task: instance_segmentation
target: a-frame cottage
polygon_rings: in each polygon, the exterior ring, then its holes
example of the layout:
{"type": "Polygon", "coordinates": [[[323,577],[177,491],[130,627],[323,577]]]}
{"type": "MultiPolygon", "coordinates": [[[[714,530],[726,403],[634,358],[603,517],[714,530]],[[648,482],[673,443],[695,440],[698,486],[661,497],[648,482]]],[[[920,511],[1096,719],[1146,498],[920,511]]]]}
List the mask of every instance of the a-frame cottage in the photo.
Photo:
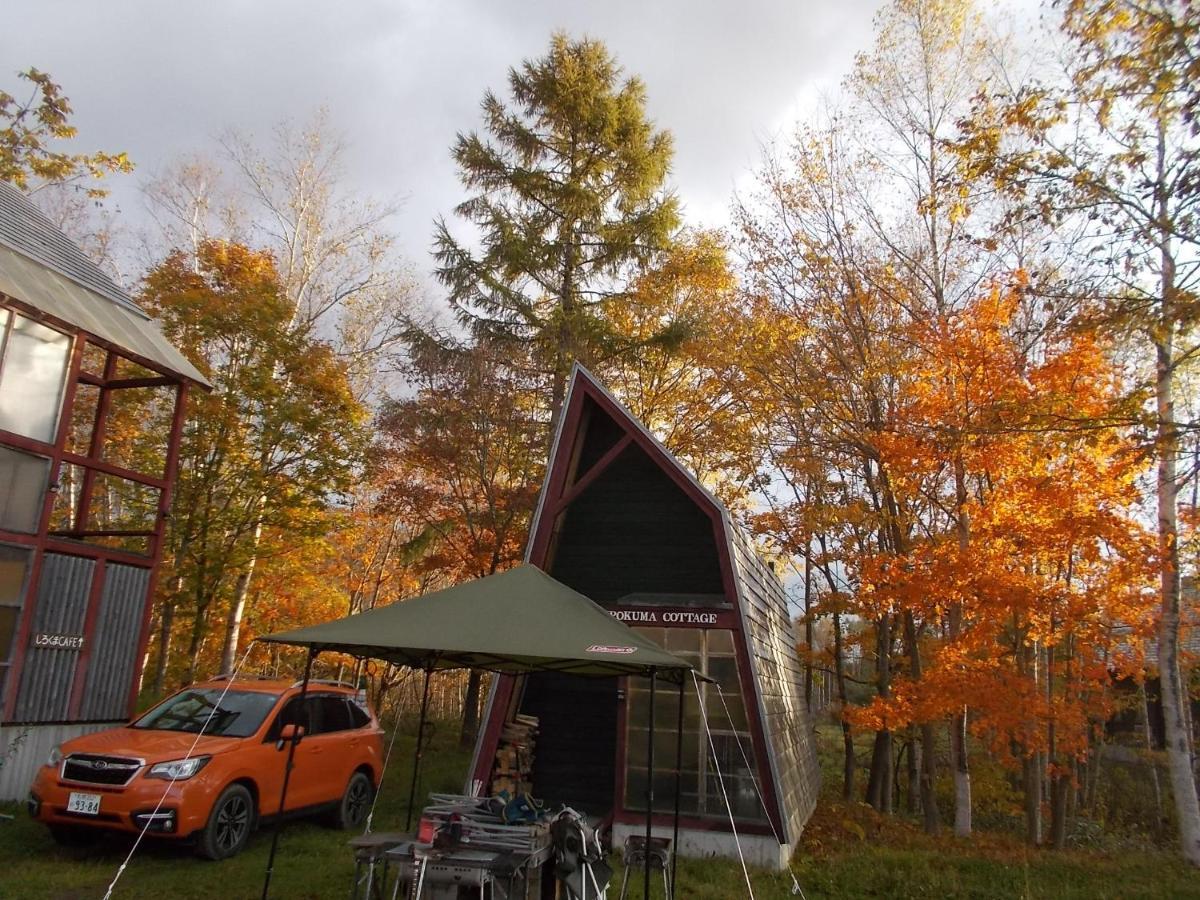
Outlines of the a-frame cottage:
{"type": "MultiPolygon", "coordinates": [[[[777,868],[785,865],[815,804],[819,778],[799,661],[783,585],[721,503],[581,366],[573,372],[529,539],[526,560],[606,607],[613,615],[641,630],[714,681],[685,692],[682,765],[680,855],[736,855],[737,850],[717,768],[722,773],[741,848],[748,861],[777,868]],[[712,739],[705,733],[702,701],[712,739]]],[[[534,796],[599,816],[612,815],[614,844],[644,828],[647,764],[648,680],[587,679],[552,674],[497,678],[476,746],[470,777],[477,789],[491,784],[502,732],[518,713],[537,717],[540,724],[531,776],[534,796]]],[[[655,705],[655,832],[669,836],[674,809],[678,693],[660,687],[655,705]]]]}

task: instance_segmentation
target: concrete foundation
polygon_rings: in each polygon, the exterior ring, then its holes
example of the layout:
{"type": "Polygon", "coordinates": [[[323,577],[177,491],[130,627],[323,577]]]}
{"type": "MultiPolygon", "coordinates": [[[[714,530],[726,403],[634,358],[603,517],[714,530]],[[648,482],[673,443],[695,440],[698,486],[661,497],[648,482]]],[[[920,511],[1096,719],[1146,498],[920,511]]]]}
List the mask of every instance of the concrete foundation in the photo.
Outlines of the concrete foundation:
{"type": "MultiPolygon", "coordinates": [[[[689,858],[702,858],[715,857],[738,859],[738,844],[746,864],[779,872],[787,868],[792,852],[791,845],[782,845],[771,836],[738,834],[737,838],[728,831],[704,831],[681,828],[679,832],[678,856],[689,858]]],[[[614,850],[619,850],[629,835],[645,836],[645,824],[629,824],[613,823],[612,844],[614,850]]],[[[653,837],[672,838],[673,830],[670,826],[656,827],[652,831],[653,837]]]]}

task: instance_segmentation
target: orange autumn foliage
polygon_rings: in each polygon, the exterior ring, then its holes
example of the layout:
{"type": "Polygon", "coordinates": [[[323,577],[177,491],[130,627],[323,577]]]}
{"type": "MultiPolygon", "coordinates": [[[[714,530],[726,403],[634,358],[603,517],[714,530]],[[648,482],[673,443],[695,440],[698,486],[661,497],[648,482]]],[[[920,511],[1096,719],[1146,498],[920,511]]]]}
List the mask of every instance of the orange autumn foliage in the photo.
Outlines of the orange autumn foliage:
{"type": "Polygon", "coordinates": [[[906,610],[935,626],[921,643],[926,666],[919,681],[898,675],[888,696],[845,712],[856,725],[881,729],[943,719],[966,707],[973,731],[1003,760],[1046,750],[1052,722],[1057,754],[1082,756],[1087,748],[1088,724],[1108,715],[1110,672],[1134,668],[1137,635],[1117,634],[1117,625],[1141,626],[1152,619],[1153,598],[1144,591],[1152,570],[1152,540],[1132,514],[1143,458],[1130,442],[1106,424],[1120,398],[1119,381],[1096,337],[1072,332],[1047,341],[1037,356],[1026,353],[1011,332],[1016,293],[994,290],[954,314],[910,325],[911,345],[921,348],[904,372],[894,428],[878,439],[878,451],[898,496],[924,498],[925,514],[906,554],[867,552],[854,561],[860,581],[860,609],[865,617],[906,610]],[[951,609],[961,610],[963,626],[955,638],[944,625],[951,609]],[[955,497],[954,467],[965,473],[966,497],[955,497]]]}

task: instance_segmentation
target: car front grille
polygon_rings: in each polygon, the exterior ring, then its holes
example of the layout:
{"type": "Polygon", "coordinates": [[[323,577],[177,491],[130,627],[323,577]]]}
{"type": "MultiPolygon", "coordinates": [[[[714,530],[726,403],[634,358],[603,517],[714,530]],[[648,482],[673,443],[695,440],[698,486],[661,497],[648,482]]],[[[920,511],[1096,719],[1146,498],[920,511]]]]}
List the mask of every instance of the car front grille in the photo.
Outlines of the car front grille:
{"type": "Polygon", "coordinates": [[[62,777],[66,780],[85,783],[115,786],[123,786],[131,780],[144,763],[138,759],[88,754],[72,754],[63,761],[62,777]]]}

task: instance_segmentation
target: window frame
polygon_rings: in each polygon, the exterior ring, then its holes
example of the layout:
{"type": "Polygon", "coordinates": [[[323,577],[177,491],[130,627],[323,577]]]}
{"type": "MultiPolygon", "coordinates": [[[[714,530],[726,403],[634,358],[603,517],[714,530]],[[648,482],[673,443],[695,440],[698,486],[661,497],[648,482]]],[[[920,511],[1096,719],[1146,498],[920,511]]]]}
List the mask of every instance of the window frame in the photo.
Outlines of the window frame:
{"type": "MultiPolygon", "coordinates": [[[[722,707],[720,724],[714,721],[710,703],[711,685],[701,682],[699,698],[685,689],[685,705],[690,697],[700,705],[698,712],[706,716],[715,744],[717,738],[725,738],[741,745],[752,767],[748,774],[728,771],[722,765],[721,774],[730,788],[736,778],[751,777],[756,783],[758,792],[762,792],[762,781],[756,768],[752,710],[746,709],[742,667],[737,649],[738,629],[731,627],[714,627],[660,626],[634,627],[637,632],[644,634],[654,631],[699,633],[702,637],[698,653],[675,650],[688,658],[699,657],[699,672],[708,675],[710,659],[733,660],[738,681],[735,699],[741,706],[745,721],[745,730],[739,730],[725,719],[722,707]],[[728,649],[710,650],[710,634],[728,635],[718,640],[728,641],[728,649]]],[[[716,777],[702,716],[694,733],[684,728],[685,744],[689,733],[697,734],[697,766],[690,770],[685,759],[682,774],[695,773],[697,809],[682,811],[684,817],[707,821],[726,821],[729,814],[719,788],[709,791],[709,782],[716,777]]],[[[648,687],[627,678],[623,714],[623,742],[620,746],[620,763],[621,791],[616,800],[622,810],[638,814],[645,814],[645,801],[631,796],[631,771],[637,771],[644,778],[648,771],[646,765],[632,766],[630,748],[633,740],[646,741],[648,728],[632,726],[632,706],[636,697],[648,695],[648,687]]],[[[744,815],[734,811],[735,820],[754,826],[768,825],[770,813],[760,805],[755,815],[744,815]]],[[[675,760],[673,755],[655,768],[655,780],[668,773],[674,778],[675,760]]],[[[724,696],[730,704],[730,714],[737,715],[727,691],[724,696]]],[[[675,734],[675,722],[670,722],[670,733],[675,734]]],[[[656,714],[657,726],[664,725],[656,714]]],[[[738,759],[738,770],[743,769],[738,759]]],[[[644,756],[639,748],[636,754],[644,756]]]]}

